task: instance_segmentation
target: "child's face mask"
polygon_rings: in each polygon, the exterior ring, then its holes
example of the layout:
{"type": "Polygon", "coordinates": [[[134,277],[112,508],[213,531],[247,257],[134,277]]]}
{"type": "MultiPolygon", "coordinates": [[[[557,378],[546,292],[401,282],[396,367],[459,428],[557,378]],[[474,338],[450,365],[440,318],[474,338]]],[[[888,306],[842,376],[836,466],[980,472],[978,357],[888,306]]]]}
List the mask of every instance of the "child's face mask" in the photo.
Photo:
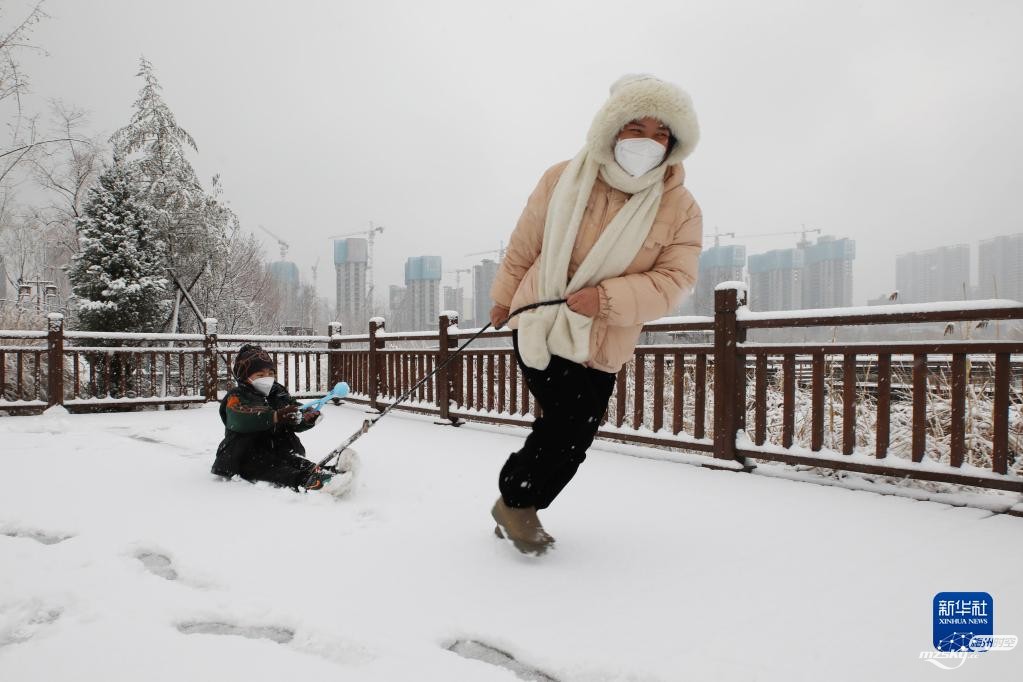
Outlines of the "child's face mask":
{"type": "Polygon", "coordinates": [[[251,379],[249,383],[259,392],[266,397],[271,390],[275,382],[274,377],[260,377],[255,379],[251,379]]]}

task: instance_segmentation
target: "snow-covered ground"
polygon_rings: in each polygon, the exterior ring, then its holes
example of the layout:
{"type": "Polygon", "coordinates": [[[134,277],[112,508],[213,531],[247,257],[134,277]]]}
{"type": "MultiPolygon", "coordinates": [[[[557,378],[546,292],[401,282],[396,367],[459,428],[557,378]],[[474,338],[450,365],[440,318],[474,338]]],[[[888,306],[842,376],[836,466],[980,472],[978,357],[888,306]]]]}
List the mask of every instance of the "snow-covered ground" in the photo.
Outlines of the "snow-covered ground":
{"type": "MultiPolygon", "coordinates": [[[[543,518],[558,540],[556,552],[540,558],[521,557],[494,537],[488,511],[496,495],[496,472],[523,432],[475,426],[441,427],[424,418],[392,414],[358,443],[363,465],[358,486],[346,500],[215,479],[208,471],[221,430],[214,405],[202,409],[124,414],[0,418],[0,680],[207,680],[512,681],[520,678],[504,667],[451,652],[489,652],[474,641],[513,655],[525,680],[1018,680],[1023,652],[991,652],[951,673],[918,658],[931,647],[931,599],[940,591],[987,591],[995,598],[995,633],[1023,635],[1023,518],[762,476],[723,472],[594,449],[576,479],[543,518]]],[[[356,405],[329,409],[327,421],[304,437],[311,453],[322,453],[353,431],[365,415],[356,405]]]]}

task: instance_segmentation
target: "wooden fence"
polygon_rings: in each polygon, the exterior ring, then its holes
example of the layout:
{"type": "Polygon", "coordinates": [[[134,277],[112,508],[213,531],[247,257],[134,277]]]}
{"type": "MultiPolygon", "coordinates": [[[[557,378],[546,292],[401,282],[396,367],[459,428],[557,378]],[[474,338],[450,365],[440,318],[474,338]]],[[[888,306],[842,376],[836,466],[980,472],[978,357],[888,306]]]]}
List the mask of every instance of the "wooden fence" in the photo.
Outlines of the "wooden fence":
{"type": "MultiPolygon", "coordinates": [[[[749,470],[759,460],[1023,492],[1023,361],[1023,341],[959,341],[864,343],[756,343],[745,340],[754,329],[1023,320],[1023,305],[1002,301],[758,313],[745,308],[745,289],[723,287],[716,292],[714,317],[672,318],[646,325],[645,333],[705,335],[703,343],[663,343],[638,345],[630,362],[619,371],[610,403],[597,437],[704,454],[706,466],[749,470]]],[[[0,331],[0,412],[24,413],[59,404],[76,411],[213,401],[232,385],[232,358],[243,343],[261,343],[276,361],[280,381],[299,398],[321,395],[338,380],[348,381],[353,392],[349,400],[380,411],[407,393],[423,378],[429,376],[398,409],[430,414],[443,421],[528,425],[538,413],[510,347],[508,330],[485,332],[473,346],[452,357],[459,344],[477,331],[458,329],[457,318],[441,315],[437,332],[389,333],[379,317],[370,322],[368,334],[344,336],[335,322],[324,336],[218,336],[215,320],[207,320],[207,334],[111,334],[65,331],[60,315],[50,315],[48,331],[0,331]]]]}

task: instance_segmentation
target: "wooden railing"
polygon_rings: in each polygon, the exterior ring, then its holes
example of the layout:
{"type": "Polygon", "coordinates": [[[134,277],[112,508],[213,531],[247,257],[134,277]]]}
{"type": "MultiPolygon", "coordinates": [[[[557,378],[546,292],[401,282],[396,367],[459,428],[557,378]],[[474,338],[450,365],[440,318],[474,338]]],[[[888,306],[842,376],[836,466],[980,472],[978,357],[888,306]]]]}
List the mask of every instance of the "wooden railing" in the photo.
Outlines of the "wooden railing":
{"type": "MultiPolygon", "coordinates": [[[[771,343],[746,341],[756,329],[1023,320],[1023,305],[1003,301],[766,313],[749,312],[742,287],[718,287],[714,317],[668,319],[645,325],[645,335],[671,334],[703,337],[696,342],[641,343],[621,371],[597,437],[706,454],[705,466],[750,470],[759,460],[886,476],[920,479],[1023,492],[1023,340],[856,343],[771,343]]],[[[64,330],[60,315],[51,315],[47,332],[0,332],[0,412],[22,413],[60,404],[72,410],[135,408],[142,405],[213,401],[233,384],[230,368],[242,343],[261,343],[275,360],[278,379],[297,397],[317,396],[342,379],[352,386],[350,400],[381,411],[429,376],[398,409],[435,415],[441,422],[473,421],[526,426],[539,413],[514,357],[508,330],[483,332],[477,342],[452,359],[456,347],[478,331],[459,329],[457,317],[441,315],[437,332],[391,333],[379,317],[370,322],[367,334],[343,336],[336,322],[325,336],[217,335],[215,320],[206,320],[207,333],[190,335],[85,333],[64,330]]]]}

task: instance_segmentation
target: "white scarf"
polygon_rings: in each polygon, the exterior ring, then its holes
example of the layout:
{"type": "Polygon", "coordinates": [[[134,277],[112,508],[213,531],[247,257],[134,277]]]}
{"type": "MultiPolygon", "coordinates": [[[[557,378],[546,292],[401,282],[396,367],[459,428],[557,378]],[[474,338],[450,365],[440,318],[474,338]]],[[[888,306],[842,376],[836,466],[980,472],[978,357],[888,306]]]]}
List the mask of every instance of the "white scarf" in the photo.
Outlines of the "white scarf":
{"type": "MultiPolygon", "coordinates": [[[[603,280],[621,275],[634,259],[648,235],[660,205],[667,163],[663,163],[642,176],[632,177],[614,162],[602,164],[593,159],[587,146],[564,169],[553,192],[546,216],[538,270],[537,296],[540,301],[561,299],[581,289],[599,284],[603,280]],[[598,173],[612,187],[632,195],[607,226],[569,281],[567,273],[579,228],[598,173]]],[[[526,366],[541,370],[546,369],[553,354],[578,363],[589,360],[592,318],[571,311],[566,304],[539,308],[520,315],[518,325],[519,352],[526,366]]]]}

